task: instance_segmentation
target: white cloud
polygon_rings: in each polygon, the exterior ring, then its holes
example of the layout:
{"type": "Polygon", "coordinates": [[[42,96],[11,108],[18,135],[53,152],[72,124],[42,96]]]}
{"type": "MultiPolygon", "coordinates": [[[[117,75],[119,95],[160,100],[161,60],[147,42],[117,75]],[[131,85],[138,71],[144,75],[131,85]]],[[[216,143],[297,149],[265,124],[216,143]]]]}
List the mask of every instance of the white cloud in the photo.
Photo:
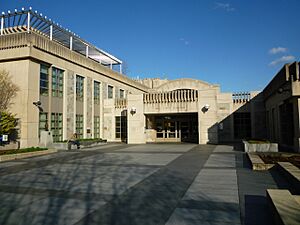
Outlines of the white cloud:
{"type": "Polygon", "coordinates": [[[288,51],[288,49],[283,47],[275,47],[277,48],[273,48],[269,50],[270,55],[271,54],[284,53],[288,51]]]}
{"type": "Polygon", "coordinates": [[[234,8],[228,3],[215,2],[215,9],[222,9],[228,12],[235,11],[235,8],[234,8]]]}
{"type": "Polygon", "coordinates": [[[275,66],[279,64],[290,62],[295,60],[295,57],[291,55],[287,55],[289,56],[282,56],[282,57],[277,59],[273,61],[268,65],[272,66],[275,66]]]}

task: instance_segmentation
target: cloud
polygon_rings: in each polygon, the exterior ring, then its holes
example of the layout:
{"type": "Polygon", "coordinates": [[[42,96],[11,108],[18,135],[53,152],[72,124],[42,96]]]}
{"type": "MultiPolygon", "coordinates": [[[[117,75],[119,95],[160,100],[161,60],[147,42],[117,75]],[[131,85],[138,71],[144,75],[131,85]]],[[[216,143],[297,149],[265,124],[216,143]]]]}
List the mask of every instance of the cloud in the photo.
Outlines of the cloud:
{"type": "Polygon", "coordinates": [[[235,10],[235,8],[233,7],[228,3],[215,2],[215,9],[222,9],[228,12],[236,11],[235,10]]]}
{"type": "Polygon", "coordinates": [[[283,47],[275,47],[277,48],[273,48],[269,50],[269,53],[274,55],[275,54],[280,53],[284,53],[288,51],[288,49],[283,47]]]}
{"type": "Polygon", "coordinates": [[[295,57],[291,55],[287,55],[289,56],[282,56],[282,57],[277,59],[273,61],[268,65],[272,66],[275,66],[279,64],[290,62],[295,60],[295,57]]]}
{"type": "Polygon", "coordinates": [[[189,41],[184,39],[185,38],[180,38],[179,40],[185,44],[183,45],[189,45],[189,41]]]}

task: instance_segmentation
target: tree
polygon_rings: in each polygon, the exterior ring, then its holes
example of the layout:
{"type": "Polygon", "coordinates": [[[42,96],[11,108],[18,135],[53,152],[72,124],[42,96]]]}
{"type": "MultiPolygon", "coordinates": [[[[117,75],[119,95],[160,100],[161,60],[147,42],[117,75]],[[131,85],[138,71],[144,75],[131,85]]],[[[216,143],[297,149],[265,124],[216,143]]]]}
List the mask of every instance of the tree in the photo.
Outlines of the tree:
{"type": "Polygon", "coordinates": [[[16,96],[18,91],[19,91],[19,87],[15,84],[12,82],[11,77],[8,72],[4,70],[0,70],[0,112],[2,112],[7,111],[12,102],[12,99],[16,96]]]}
{"type": "MultiPolygon", "coordinates": [[[[0,137],[2,137],[2,135],[8,135],[8,140],[11,141],[16,141],[18,138],[18,132],[16,128],[18,121],[13,114],[12,114],[8,112],[1,112],[0,115],[0,137]]],[[[0,140],[0,145],[2,144],[0,140]]]]}

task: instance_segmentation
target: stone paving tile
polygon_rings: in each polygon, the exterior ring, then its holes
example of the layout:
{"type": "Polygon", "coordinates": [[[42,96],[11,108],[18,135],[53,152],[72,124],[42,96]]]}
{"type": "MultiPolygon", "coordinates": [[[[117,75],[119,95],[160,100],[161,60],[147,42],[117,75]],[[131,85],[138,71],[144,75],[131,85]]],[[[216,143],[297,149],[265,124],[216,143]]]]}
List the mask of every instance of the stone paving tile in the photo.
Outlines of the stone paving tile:
{"type": "Polygon", "coordinates": [[[6,162],[0,162],[0,170],[7,167],[19,165],[25,164],[25,162],[19,161],[10,161],[6,162]]]}
{"type": "Polygon", "coordinates": [[[45,225],[52,224],[62,225],[73,224],[89,213],[90,213],[106,203],[103,201],[99,201],[95,202],[90,199],[89,201],[83,201],[75,199],[69,199],[52,197],[48,197],[34,202],[28,205],[21,207],[14,211],[9,213],[6,217],[2,215],[0,219],[1,224],[11,225],[9,224],[32,225],[37,225],[41,224],[45,225]]]}
{"type": "Polygon", "coordinates": [[[79,159],[68,161],[71,163],[78,163],[82,162],[87,163],[106,163],[118,165],[127,164],[151,165],[156,165],[160,166],[161,165],[165,165],[169,163],[181,155],[179,154],[166,154],[168,153],[161,154],[137,153],[104,153],[104,154],[88,157],[87,157],[83,159],[79,159]]]}
{"type": "Polygon", "coordinates": [[[3,215],[4,211],[5,209],[5,211],[9,210],[10,211],[27,205],[30,204],[35,201],[36,201],[46,197],[44,196],[38,196],[27,194],[20,194],[12,193],[0,192],[0,200],[1,198],[0,205],[0,215],[3,215]]]}
{"type": "Polygon", "coordinates": [[[177,208],[172,215],[166,225],[194,225],[198,224],[205,225],[218,225],[222,224],[235,225],[240,225],[240,221],[239,214],[226,211],[210,210],[189,209],[183,208],[177,208]]]}
{"type": "Polygon", "coordinates": [[[147,145],[139,145],[130,147],[125,149],[117,150],[117,152],[129,151],[134,152],[181,152],[183,153],[188,151],[198,145],[186,144],[149,144],[147,145]]]}
{"type": "Polygon", "coordinates": [[[64,156],[77,154],[81,152],[60,152],[59,154],[55,153],[53,153],[46,155],[38,156],[22,159],[20,160],[22,161],[26,161],[24,162],[30,161],[30,162],[43,160],[52,159],[64,156]]]}
{"type": "Polygon", "coordinates": [[[233,154],[212,154],[209,158],[206,164],[205,163],[205,167],[230,167],[235,168],[236,164],[235,159],[235,155],[233,154]]]}
{"type": "Polygon", "coordinates": [[[217,145],[214,151],[213,151],[214,153],[229,152],[234,152],[234,150],[233,146],[218,145],[217,145]]]}

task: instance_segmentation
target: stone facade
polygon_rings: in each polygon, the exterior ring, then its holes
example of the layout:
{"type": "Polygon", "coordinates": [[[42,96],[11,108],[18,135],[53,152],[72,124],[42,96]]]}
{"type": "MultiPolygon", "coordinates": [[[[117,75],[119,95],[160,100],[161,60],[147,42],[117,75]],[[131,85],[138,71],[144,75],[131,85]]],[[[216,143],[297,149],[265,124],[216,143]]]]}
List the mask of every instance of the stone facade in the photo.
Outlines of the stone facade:
{"type": "Polygon", "coordinates": [[[262,93],[257,92],[245,93],[221,93],[219,85],[210,84],[203,81],[190,79],[180,79],[176,80],[158,79],[133,80],[95,61],[61,45],[40,34],[31,32],[27,33],[18,33],[0,36],[0,69],[6,69],[12,75],[13,81],[21,88],[11,109],[20,120],[20,137],[21,147],[36,146],[39,142],[39,111],[32,103],[41,99],[43,110],[48,113],[49,129],[58,129],[62,134],[62,140],[66,140],[70,135],[78,130],[82,130],[83,138],[91,138],[95,136],[95,128],[99,126],[100,137],[109,141],[118,141],[125,140],[129,143],[164,142],[177,142],[190,141],[202,144],[239,141],[246,138],[269,138],[273,141],[290,146],[295,150],[299,150],[299,98],[300,94],[299,77],[299,63],[287,65],[278,73],[262,93]],[[63,98],[53,97],[51,93],[53,71],[56,67],[63,72],[63,98]],[[49,65],[49,96],[41,96],[40,91],[40,71],[41,65],[49,65]],[[77,76],[81,76],[83,80],[83,100],[77,100],[77,76]],[[100,102],[94,102],[94,82],[99,83],[100,102]],[[53,113],[62,114],[62,127],[58,127],[59,121],[52,121],[53,113]],[[284,130],[289,123],[293,124],[292,138],[288,136],[284,130]],[[285,123],[281,122],[291,114],[293,119],[285,123]],[[121,90],[125,94],[124,99],[119,99],[121,90]],[[95,117],[101,118],[96,125],[95,117]],[[112,96],[107,95],[111,88],[112,96]]]}

